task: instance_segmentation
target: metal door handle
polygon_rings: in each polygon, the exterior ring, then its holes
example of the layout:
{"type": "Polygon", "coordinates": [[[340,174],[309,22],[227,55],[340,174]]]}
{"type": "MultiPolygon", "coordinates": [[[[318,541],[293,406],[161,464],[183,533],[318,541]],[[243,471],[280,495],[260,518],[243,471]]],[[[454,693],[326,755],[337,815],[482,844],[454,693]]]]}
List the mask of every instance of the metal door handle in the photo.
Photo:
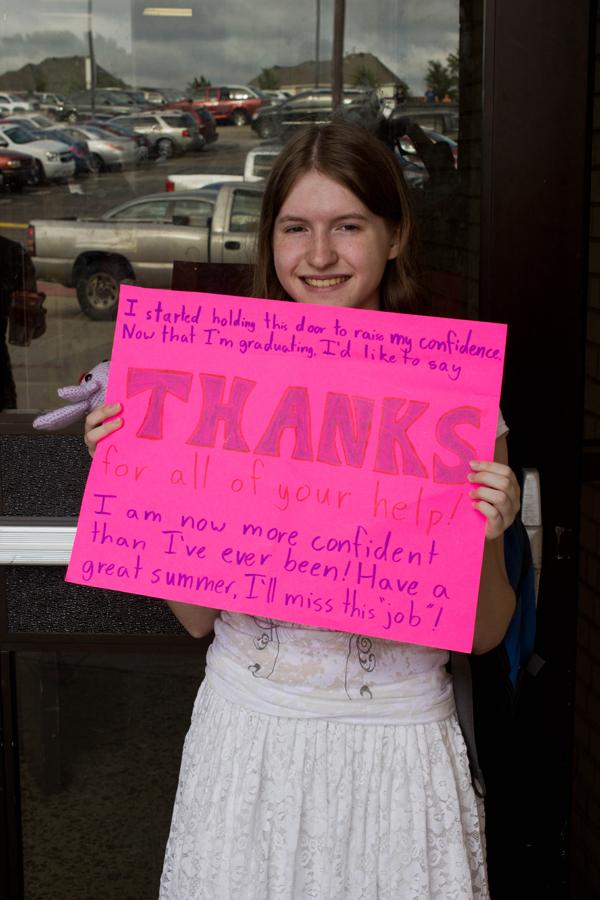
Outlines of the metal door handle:
{"type": "Polygon", "coordinates": [[[225,249],[232,250],[239,250],[241,246],[240,242],[238,241],[226,241],[224,245],[225,249]]]}

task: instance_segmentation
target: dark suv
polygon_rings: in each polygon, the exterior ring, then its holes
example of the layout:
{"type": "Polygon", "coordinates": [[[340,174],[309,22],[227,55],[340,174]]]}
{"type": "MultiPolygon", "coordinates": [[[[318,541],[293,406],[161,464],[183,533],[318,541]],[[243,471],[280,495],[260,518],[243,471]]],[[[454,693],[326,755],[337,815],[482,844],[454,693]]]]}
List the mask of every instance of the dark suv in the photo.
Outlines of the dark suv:
{"type": "MultiPolygon", "coordinates": [[[[137,112],[141,109],[134,104],[131,98],[122,92],[115,92],[103,89],[95,90],[95,114],[107,114],[114,116],[137,112]]],[[[92,91],[84,90],[69,96],[64,102],[63,110],[58,114],[61,119],[73,122],[89,117],[92,113],[92,91]]]]}
{"type": "MultiPolygon", "coordinates": [[[[285,142],[298,128],[312,124],[323,124],[331,120],[333,112],[333,100],[331,88],[305,90],[299,93],[289,100],[280,104],[261,107],[252,117],[251,128],[263,139],[276,139],[285,142]]],[[[345,107],[360,101],[368,96],[368,92],[358,89],[344,90],[343,103],[345,107]]]]}

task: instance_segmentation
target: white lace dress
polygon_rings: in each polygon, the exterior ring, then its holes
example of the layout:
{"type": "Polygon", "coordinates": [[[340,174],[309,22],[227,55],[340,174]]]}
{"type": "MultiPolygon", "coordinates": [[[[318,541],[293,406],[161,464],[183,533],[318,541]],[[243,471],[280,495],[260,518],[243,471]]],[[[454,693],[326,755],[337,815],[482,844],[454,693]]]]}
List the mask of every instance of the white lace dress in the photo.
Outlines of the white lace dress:
{"type": "MultiPolygon", "coordinates": [[[[465,746],[455,714],[451,681],[445,669],[446,651],[222,612],[215,625],[215,639],[208,653],[206,678],[199,691],[186,741],[161,883],[160,900],[477,900],[488,897],[485,857],[483,810],[472,789],[465,746]]],[[[501,419],[499,433],[507,431],[501,419]]]]}

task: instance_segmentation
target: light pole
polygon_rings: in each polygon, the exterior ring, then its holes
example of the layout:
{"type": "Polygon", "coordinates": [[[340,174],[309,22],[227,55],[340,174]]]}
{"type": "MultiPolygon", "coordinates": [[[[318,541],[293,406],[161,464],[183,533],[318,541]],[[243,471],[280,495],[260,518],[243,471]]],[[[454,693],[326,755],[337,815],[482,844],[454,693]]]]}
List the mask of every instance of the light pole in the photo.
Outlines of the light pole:
{"type": "Polygon", "coordinates": [[[320,0],[316,0],[316,26],[315,49],[315,88],[319,88],[320,84],[320,28],[321,8],[321,4],[320,0]]]}
{"type": "Polygon", "coordinates": [[[95,104],[96,82],[96,69],[93,40],[92,19],[92,0],[88,0],[88,41],[90,64],[90,68],[91,107],[92,115],[95,116],[95,104]]]}
{"type": "Polygon", "coordinates": [[[345,0],[335,0],[334,13],[334,26],[333,41],[332,64],[332,98],[334,111],[342,104],[343,83],[343,64],[344,42],[345,8],[345,0]]]}

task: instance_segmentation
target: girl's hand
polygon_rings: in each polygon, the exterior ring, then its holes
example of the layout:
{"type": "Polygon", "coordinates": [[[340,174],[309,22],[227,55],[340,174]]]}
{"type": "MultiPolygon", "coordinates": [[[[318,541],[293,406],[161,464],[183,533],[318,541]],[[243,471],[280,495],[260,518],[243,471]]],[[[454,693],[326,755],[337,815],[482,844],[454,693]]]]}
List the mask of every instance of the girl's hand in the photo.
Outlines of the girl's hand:
{"type": "Polygon", "coordinates": [[[121,410],[121,404],[118,403],[114,404],[101,406],[91,411],[85,419],[84,438],[84,442],[88,449],[89,455],[93,458],[98,441],[122,426],[122,418],[113,419],[110,421],[104,421],[108,418],[115,415],[121,410]]]}
{"type": "Polygon", "coordinates": [[[486,518],[486,539],[490,540],[500,537],[513,522],[520,508],[520,488],[516,477],[508,465],[500,462],[484,461],[471,461],[470,466],[473,471],[466,477],[478,486],[470,493],[474,508],[480,511],[486,518]]]}

